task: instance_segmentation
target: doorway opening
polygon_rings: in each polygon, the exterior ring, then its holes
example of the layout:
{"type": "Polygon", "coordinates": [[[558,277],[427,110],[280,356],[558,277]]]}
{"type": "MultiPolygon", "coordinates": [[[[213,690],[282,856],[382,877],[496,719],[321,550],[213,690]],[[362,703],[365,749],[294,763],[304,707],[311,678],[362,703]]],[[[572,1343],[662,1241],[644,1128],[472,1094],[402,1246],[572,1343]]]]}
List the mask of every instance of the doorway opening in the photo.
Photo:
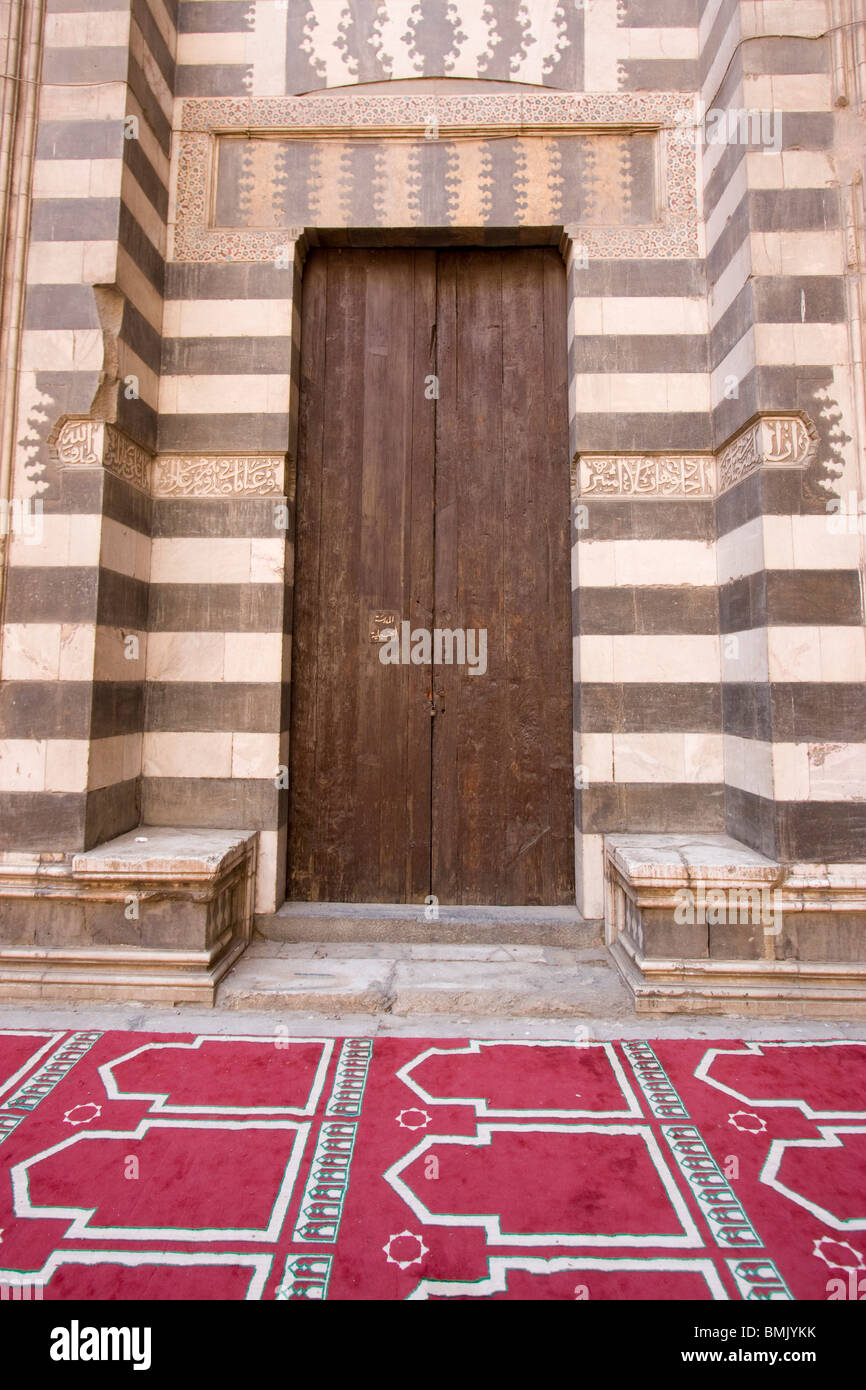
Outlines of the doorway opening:
{"type": "Polygon", "coordinates": [[[287,895],[294,901],[473,904],[574,906],[574,876],[569,487],[565,270],[553,247],[486,249],[330,249],[312,251],[304,272],[293,640],[287,895]]]}

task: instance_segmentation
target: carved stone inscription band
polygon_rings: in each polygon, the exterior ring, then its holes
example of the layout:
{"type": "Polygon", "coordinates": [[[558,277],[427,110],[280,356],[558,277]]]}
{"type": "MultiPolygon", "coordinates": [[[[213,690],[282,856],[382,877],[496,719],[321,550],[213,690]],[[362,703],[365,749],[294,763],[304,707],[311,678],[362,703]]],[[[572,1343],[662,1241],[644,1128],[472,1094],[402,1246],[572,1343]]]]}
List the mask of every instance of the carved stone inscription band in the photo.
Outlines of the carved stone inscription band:
{"type": "Polygon", "coordinates": [[[812,421],[798,415],[764,417],[755,421],[716,454],[623,455],[585,454],[576,456],[573,482],[577,495],[601,497],[693,498],[718,496],[762,467],[807,468],[815,457],[818,441],[812,421]]]}
{"type": "MultiPolygon", "coordinates": [[[[585,454],[575,457],[572,484],[575,495],[599,497],[694,498],[718,496],[761,467],[807,468],[816,455],[817,435],[814,426],[805,416],[766,416],[752,423],[717,454],[616,455],[612,454],[585,454]]],[[[100,466],[156,497],[228,497],[285,495],[286,485],[286,457],[278,454],[152,455],[108,422],[66,416],[51,440],[59,462],[66,466],[100,466]]]]}
{"type": "Polygon", "coordinates": [[[148,452],[111,424],[84,417],[68,417],[63,417],[50,441],[61,465],[94,466],[99,465],[140,489],[147,491],[151,456],[148,452]]]}
{"type": "Polygon", "coordinates": [[[64,466],[99,466],[155,497],[214,497],[281,496],[286,492],[286,457],[281,454],[167,455],[153,456],[110,423],[82,417],[63,417],[51,441],[60,464],[64,466]]]}
{"type": "Polygon", "coordinates": [[[170,497],[243,496],[282,495],[286,459],[282,456],[260,455],[190,456],[158,456],[154,464],[153,495],[170,497]]]}
{"type": "Polygon", "coordinates": [[[715,492],[715,460],[713,455],[685,455],[646,456],[580,455],[579,491],[584,495],[648,496],[668,497],[683,496],[713,496],[715,492]]]}
{"type": "Polygon", "coordinates": [[[814,457],[817,447],[817,435],[813,426],[800,417],[766,417],[755,422],[723,449],[719,456],[719,491],[724,491],[762,466],[777,467],[807,467],[814,457]]]}

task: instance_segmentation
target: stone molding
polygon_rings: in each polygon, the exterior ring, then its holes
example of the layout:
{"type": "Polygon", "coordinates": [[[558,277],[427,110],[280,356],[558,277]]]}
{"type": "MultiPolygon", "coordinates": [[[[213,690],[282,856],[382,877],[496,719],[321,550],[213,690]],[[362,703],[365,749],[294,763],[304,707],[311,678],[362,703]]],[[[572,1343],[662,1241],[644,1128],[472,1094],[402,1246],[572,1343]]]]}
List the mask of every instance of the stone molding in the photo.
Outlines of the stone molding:
{"type": "Polygon", "coordinates": [[[459,94],[262,96],[190,97],[181,102],[180,132],[251,131],[412,135],[435,124],[441,134],[522,134],[526,129],[549,132],[600,127],[611,131],[641,127],[669,128],[683,145],[695,142],[681,139],[684,108],[693,106],[694,94],[664,91],[595,93],[549,91],[541,93],[511,92],[459,94]]]}
{"type": "Polygon", "coordinates": [[[632,454],[575,454],[572,467],[574,497],[602,497],[667,499],[714,498],[762,467],[806,469],[815,457],[818,445],[817,431],[807,416],[793,413],[763,416],[752,422],[731,441],[714,454],[677,453],[658,455],[632,454]]]}
{"type": "MultiPolygon", "coordinates": [[[[680,138],[683,109],[692,98],[677,92],[572,93],[411,96],[245,97],[189,98],[181,102],[176,181],[176,218],[172,258],[183,261],[265,261],[286,255],[287,243],[299,236],[302,229],[223,229],[212,226],[212,204],[217,136],[234,133],[352,139],[422,137],[433,122],[439,139],[512,135],[530,140],[533,135],[659,131],[662,202],[659,221],[650,226],[580,227],[581,252],[591,259],[696,257],[699,253],[696,142],[680,138]]],[[[386,208],[380,225],[389,226],[386,208]]]]}
{"type": "Polygon", "coordinates": [[[628,936],[622,935],[609,948],[611,956],[631,994],[636,1014],[711,1014],[728,1016],[732,1013],[774,1017],[859,1019],[866,1016],[866,965],[858,962],[839,962],[721,959],[651,958],[642,954],[628,936]]]}

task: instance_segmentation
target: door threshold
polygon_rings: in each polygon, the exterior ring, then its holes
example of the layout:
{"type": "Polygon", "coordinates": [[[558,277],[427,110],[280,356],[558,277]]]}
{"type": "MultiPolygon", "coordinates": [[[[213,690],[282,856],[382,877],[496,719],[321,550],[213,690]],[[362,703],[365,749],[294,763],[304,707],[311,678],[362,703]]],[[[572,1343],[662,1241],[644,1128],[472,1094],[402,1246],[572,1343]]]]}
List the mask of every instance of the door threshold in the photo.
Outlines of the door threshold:
{"type": "Polygon", "coordinates": [[[432,907],[414,903],[315,903],[286,901],[275,913],[256,915],[256,931],[267,939],[293,942],[389,942],[413,944],[544,945],[579,949],[603,944],[603,923],[599,920],[585,920],[576,907],[471,905],[438,905],[434,917],[432,907]]]}

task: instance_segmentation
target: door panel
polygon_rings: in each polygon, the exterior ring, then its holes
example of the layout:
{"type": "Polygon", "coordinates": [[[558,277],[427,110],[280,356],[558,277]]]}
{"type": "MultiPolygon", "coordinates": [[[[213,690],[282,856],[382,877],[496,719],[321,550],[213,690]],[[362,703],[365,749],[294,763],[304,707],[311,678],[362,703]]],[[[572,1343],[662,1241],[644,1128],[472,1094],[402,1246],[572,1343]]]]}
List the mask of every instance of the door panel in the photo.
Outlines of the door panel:
{"type": "Polygon", "coordinates": [[[428,626],[432,607],[433,445],[434,414],[424,396],[424,378],[432,371],[436,253],[405,251],[314,251],[305,270],[298,467],[296,565],[293,630],[293,692],[290,759],[289,898],[310,901],[405,901],[422,899],[429,890],[430,826],[430,668],[382,665],[370,635],[375,615],[389,611],[428,626]]]}
{"type": "Polygon", "coordinates": [[[419,901],[431,891],[443,902],[570,904],[574,902],[567,426],[564,271],[557,252],[548,248],[495,251],[316,251],[305,269],[294,623],[288,894],[298,900],[419,901]],[[376,614],[424,628],[487,630],[487,673],[470,676],[468,665],[382,665],[370,625],[376,614]],[[438,400],[424,386],[433,372],[438,376],[438,400]]]}
{"type": "Polygon", "coordinates": [[[569,492],[566,425],[565,276],[556,250],[539,249],[439,253],[438,333],[440,386],[436,448],[435,619],[440,628],[487,628],[487,674],[470,675],[468,667],[441,665],[434,667],[433,810],[433,890],[444,902],[566,905],[574,902],[569,543],[569,492]]]}

